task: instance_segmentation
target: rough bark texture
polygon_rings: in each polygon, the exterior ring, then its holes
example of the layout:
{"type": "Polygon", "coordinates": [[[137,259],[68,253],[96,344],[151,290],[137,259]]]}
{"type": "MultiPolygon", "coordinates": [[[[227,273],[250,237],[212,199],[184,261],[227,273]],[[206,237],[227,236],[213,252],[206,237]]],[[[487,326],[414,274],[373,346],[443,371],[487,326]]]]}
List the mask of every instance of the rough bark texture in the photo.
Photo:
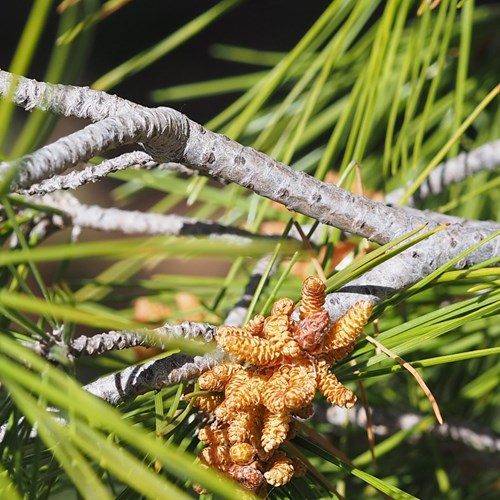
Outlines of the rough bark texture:
{"type": "Polygon", "coordinates": [[[33,184],[25,189],[18,191],[22,194],[29,195],[44,195],[59,190],[75,189],[88,183],[94,183],[114,172],[135,166],[147,166],[152,160],[151,156],[144,152],[137,151],[130,153],[126,153],[116,158],[104,161],[97,165],[90,165],[79,171],[74,171],[64,175],[56,175],[42,181],[43,182],[33,184]]]}
{"type": "Polygon", "coordinates": [[[111,404],[115,405],[122,401],[134,398],[141,394],[173,385],[198,377],[202,373],[219,363],[223,358],[223,353],[192,357],[181,354],[177,354],[157,360],[151,361],[139,366],[133,366],[115,374],[103,377],[85,386],[84,389],[98,397],[103,399],[111,404]]]}
{"type": "Polygon", "coordinates": [[[120,350],[140,345],[145,346],[158,346],[163,348],[167,347],[169,343],[176,339],[200,339],[206,342],[214,341],[215,333],[215,327],[207,323],[197,323],[186,321],[178,325],[165,324],[164,326],[149,330],[144,330],[140,332],[120,331],[112,331],[92,336],[93,337],[81,336],[73,340],[69,346],[70,354],[77,357],[84,355],[95,355],[114,350],[120,350]]]}
{"type": "MultiPolygon", "coordinates": [[[[11,99],[26,109],[41,108],[65,115],[100,120],[15,162],[20,174],[12,188],[26,188],[34,183],[62,172],[66,169],[121,144],[141,143],[154,160],[160,162],[177,162],[246,187],[259,194],[281,203],[291,210],[301,212],[322,222],[359,235],[383,244],[422,225],[426,220],[408,216],[398,210],[353,194],[293,169],[259,152],[206,129],[175,110],[168,108],[145,108],[106,94],[76,87],[45,84],[21,77],[11,99]]],[[[12,76],[0,70],[0,95],[7,95],[12,76]]],[[[0,175],[10,166],[3,163],[0,167],[0,175]]]]}
{"type": "Polygon", "coordinates": [[[104,208],[94,205],[86,205],[81,203],[74,197],[66,193],[59,193],[40,197],[30,197],[31,201],[55,208],[64,212],[70,224],[76,226],[104,231],[117,231],[127,234],[172,235],[225,235],[250,237],[254,235],[246,231],[212,222],[200,220],[182,216],[123,210],[114,208],[104,208]]]}

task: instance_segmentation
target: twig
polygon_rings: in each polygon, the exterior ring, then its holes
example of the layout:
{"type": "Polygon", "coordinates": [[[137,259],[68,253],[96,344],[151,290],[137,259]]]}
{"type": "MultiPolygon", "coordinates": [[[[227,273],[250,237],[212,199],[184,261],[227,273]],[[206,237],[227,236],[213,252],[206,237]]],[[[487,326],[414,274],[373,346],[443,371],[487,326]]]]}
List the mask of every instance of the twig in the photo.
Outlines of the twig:
{"type": "Polygon", "coordinates": [[[200,356],[193,357],[181,354],[175,354],[164,358],[152,360],[142,365],[130,367],[118,373],[102,377],[82,388],[113,405],[153,390],[157,390],[195,378],[204,372],[222,361],[225,355],[224,351],[218,350],[216,352],[200,356]]]}
{"type": "MultiPolygon", "coordinates": [[[[447,186],[458,183],[479,172],[485,170],[492,170],[500,166],[500,139],[486,144],[467,152],[460,153],[457,157],[448,160],[440,164],[435,168],[412,196],[407,201],[408,206],[417,206],[425,199],[430,196],[434,196],[442,192],[447,186]]],[[[388,203],[398,203],[404,193],[405,188],[401,188],[386,194],[385,201],[388,203]]]]}
{"type": "MultiPolygon", "coordinates": [[[[426,432],[430,432],[438,436],[461,443],[480,452],[496,454],[500,452],[500,436],[491,430],[464,421],[454,421],[450,420],[440,425],[431,425],[426,428],[426,432]]],[[[419,413],[408,412],[408,413],[371,407],[370,411],[372,416],[374,433],[379,436],[389,436],[401,430],[406,430],[417,426],[426,416],[419,413]]],[[[346,421],[359,428],[366,428],[367,424],[366,414],[363,408],[355,407],[349,410],[340,407],[321,405],[316,405],[314,418],[316,421],[327,422],[332,425],[332,429],[337,428],[344,429],[346,421]]]]}
{"type": "Polygon", "coordinates": [[[94,205],[86,205],[79,202],[75,197],[68,193],[55,193],[39,197],[32,197],[28,200],[58,209],[64,212],[71,225],[87,228],[97,229],[103,231],[117,231],[127,234],[172,235],[222,235],[241,236],[246,238],[257,237],[246,231],[209,221],[203,221],[193,218],[170,214],[166,215],[162,214],[123,210],[114,208],[104,208],[94,205]]]}
{"type": "MultiPolygon", "coordinates": [[[[117,402],[133,398],[150,390],[157,389],[196,377],[225,359],[225,353],[218,349],[215,354],[208,354],[202,357],[191,358],[182,354],[174,354],[167,358],[152,361],[145,365],[138,367],[128,368],[120,373],[98,379],[84,388],[95,395],[113,404],[117,402]],[[145,383],[144,380],[155,379],[155,384],[145,383]],[[173,374],[166,376],[169,372],[173,374]]],[[[84,354],[100,354],[107,351],[126,348],[138,345],[159,345],[163,347],[173,338],[202,338],[206,341],[213,340],[215,333],[215,327],[206,323],[184,322],[180,325],[168,325],[149,331],[147,335],[139,335],[129,332],[111,332],[91,337],[82,336],[73,341],[70,348],[70,353],[76,356],[80,356],[84,354]],[[165,345],[160,344],[165,341],[165,345]]],[[[267,266],[269,257],[265,257],[259,260],[240,300],[232,311],[228,315],[224,324],[241,325],[252,296],[254,288],[259,281],[263,271],[267,266]]]]}
{"type": "MultiPolygon", "coordinates": [[[[134,167],[141,167],[150,169],[174,171],[186,176],[198,176],[202,172],[187,167],[181,164],[173,162],[161,163],[154,162],[151,156],[145,152],[141,151],[135,151],[130,153],[125,153],[117,157],[103,161],[99,164],[95,165],[88,165],[80,171],[75,171],[62,175],[55,175],[18,192],[25,195],[43,195],[51,193],[58,190],[74,190],[88,183],[96,183],[114,172],[134,167]]],[[[216,179],[221,183],[226,183],[221,179],[216,179]]]]}
{"type": "MultiPolygon", "coordinates": [[[[223,360],[225,353],[216,347],[215,352],[204,355],[194,357],[182,354],[174,354],[164,358],[152,360],[142,365],[130,367],[118,373],[102,377],[84,387],[84,389],[114,405],[122,401],[134,398],[152,390],[156,390],[194,378],[223,360]]],[[[76,356],[97,354],[116,349],[122,349],[138,345],[159,345],[165,347],[169,342],[178,338],[191,339],[200,338],[207,342],[213,340],[215,333],[215,327],[206,323],[197,323],[185,321],[179,325],[166,325],[139,335],[132,332],[111,332],[91,337],[80,337],[71,342],[70,353],[76,356]]]]}
{"type": "Polygon", "coordinates": [[[20,194],[31,195],[44,195],[59,190],[75,189],[88,183],[94,183],[109,175],[111,173],[129,168],[135,165],[141,166],[145,166],[152,161],[151,156],[144,152],[138,151],[130,153],[125,153],[113,159],[105,160],[97,165],[89,165],[80,171],[74,171],[64,175],[56,175],[19,191],[20,194]]]}
{"type": "Polygon", "coordinates": [[[166,324],[161,327],[153,329],[144,329],[136,332],[126,331],[112,331],[100,334],[94,335],[90,337],[83,335],[70,342],[69,349],[69,353],[77,358],[86,355],[96,355],[115,350],[120,350],[137,346],[145,346],[149,347],[154,346],[165,348],[173,341],[180,338],[185,339],[201,339],[206,342],[212,341],[215,336],[215,328],[211,325],[207,323],[197,323],[186,321],[177,325],[166,324]]]}

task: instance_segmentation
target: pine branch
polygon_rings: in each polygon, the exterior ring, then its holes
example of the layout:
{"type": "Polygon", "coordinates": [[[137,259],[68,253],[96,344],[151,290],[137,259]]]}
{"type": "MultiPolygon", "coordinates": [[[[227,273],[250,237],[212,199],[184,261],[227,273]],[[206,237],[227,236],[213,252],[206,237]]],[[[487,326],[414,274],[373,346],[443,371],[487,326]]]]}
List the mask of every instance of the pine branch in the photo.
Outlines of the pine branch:
{"type": "Polygon", "coordinates": [[[182,354],[175,354],[164,358],[153,360],[139,366],[132,366],[118,373],[102,377],[82,388],[113,405],[153,390],[157,390],[195,378],[208,369],[223,361],[225,353],[219,349],[214,353],[193,357],[182,354]]]}
{"type": "MultiPolygon", "coordinates": [[[[492,453],[500,453],[500,437],[492,431],[466,422],[454,422],[450,421],[439,425],[431,424],[426,427],[426,431],[438,436],[456,441],[481,452],[492,453]]],[[[401,430],[407,430],[419,425],[425,416],[418,413],[407,413],[369,408],[372,418],[374,434],[381,436],[389,436],[401,430]]],[[[367,428],[366,410],[361,407],[355,407],[349,410],[336,406],[317,405],[314,419],[321,422],[327,422],[336,428],[344,429],[347,422],[356,427],[367,428]]]]}
{"type": "Polygon", "coordinates": [[[16,75],[0,70],[0,96],[7,97],[17,105],[28,111],[38,109],[51,112],[57,115],[77,117],[95,122],[120,113],[132,113],[143,107],[120,97],[91,89],[87,87],[82,87],[41,82],[16,75]]]}
{"type": "MultiPolygon", "coordinates": [[[[82,388],[102,399],[114,405],[122,401],[128,400],[150,391],[156,390],[198,377],[202,373],[224,360],[226,354],[216,346],[215,351],[202,356],[191,356],[183,354],[174,354],[164,358],[152,360],[142,365],[130,367],[120,372],[102,377],[82,388]]],[[[196,323],[186,321],[179,325],[171,325],[167,324],[159,328],[144,331],[139,335],[133,332],[109,332],[91,337],[80,337],[71,342],[70,353],[75,356],[91,355],[100,354],[117,349],[122,349],[139,345],[148,346],[158,346],[164,348],[171,342],[179,338],[188,339],[201,339],[207,342],[212,341],[215,335],[215,327],[206,323],[196,323]]]]}
{"type": "MultiPolygon", "coordinates": [[[[154,161],[150,155],[142,151],[136,151],[131,153],[125,153],[115,158],[103,161],[97,165],[89,165],[80,171],[69,172],[68,174],[60,175],[55,175],[36,184],[31,185],[26,189],[20,189],[18,192],[25,195],[43,195],[51,193],[58,190],[73,190],[89,183],[96,183],[114,172],[135,167],[141,167],[151,169],[174,171],[187,176],[197,176],[202,172],[188,168],[181,164],[172,162],[160,164],[154,161]]],[[[218,179],[222,184],[226,183],[222,180],[218,179]]]]}
{"type": "MultiPolygon", "coordinates": [[[[18,176],[12,187],[16,189],[26,189],[34,183],[61,173],[68,168],[119,145],[141,142],[154,160],[160,162],[179,162],[187,166],[241,185],[263,196],[283,204],[291,210],[302,213],[322,222],[384,244],[425,224],[425,219],[409,216],[401,211],[348,192],[291,168],[259,152],[206,129],[175,110],[168,108],[145,108],[106,94],[76,87],[46,84],[20,77],[16,89],[11,98],[26,109],[37,107],[65,115],[102,120],[86,127],[16,161],[18,176]]],[[[14,78],[8,73],[0,71],[0,95],[8,96],[9,85],[14,78]]],[[[0,177],[10,168],[11,164],[3,163],[0,167],[0,177]]]]}
{"type": "Polygon", "coordinates": [[[39,183],[31,185],[26,189],[19,190],[20,194],[29,195],[44,195],[58,190],[75,189],[88,183],[94,183],[114,172],[136,166],[147,166],[152,160],[151,156],[144,152],[137,151],[130,153],[126,153],[109,160],[105,160],[97,165],[90,165],[79,171],[74,171],[64,175],[56,175],[46,179],[39,183]]]}
{"type": "MultiPolygon", "coordinates": [[[[281,203],[291,210],[302,213],[322,222],[359,235],[382,245],[423,225],[425,219],[348,192],[291,168],[259,152],[206,129],[175,110],[168,108],[145,108],[107,94],[77,87],[45,84],[20,77],[12,100],[27,109],[38,107],[62,114],[102,120],[18,160],[19,176],[13,188],[25,188],[38,181],[61,173],[65,169],[117,145],[143,142],[146,150],[156,162],[177,162],[246,187],[259,194],[281,203]]],[[[13,76],[0,70],[0,95],[9,95],[8,90],[13,76]]],[[[5,163],[0,166],[0,175],[11,166],[5,163]]]]}
{"type": "Polygon", "coordinates": [[[473,220],[438,212],[431,211],[426,209],[422,210],[411,207],[396,205],[397,208],[406,212],[416,217],[423,217],[428,220],[436,223],[440,225],[449,225],[454,224],[472,229],[485,230],[490,232],[494,232],[500,230],[500,223],[490,220],[473,220]]]}
{"type": "MultiPolygon", "coordinates": [[[[151,361],[145,365],[128,368],[117,374],[101,377],[84,388],[93,394],[113,404],[136,397],[151,390],[157,390],[195,377],[226,359],[227,355],[217,347],[215,353],[210,353],[202,357],[192,357],[181,354],[174,354],[166,358],[151,361]]],[[[91,355],[140,345],[165,348],[172,339],[181,338],[202,338],[206,341],[213,341],[215,334],[215,327],[206,323],[186,322],[179,325],[167,325],[138,335],[132,332],[109,332],[90,337],[82,336],[71,342],[70,354],[74,356],[91,355]]],[[[240,326],[243,322],[249,304],[263,273],[269,262],[269,256],[259,260],[241,298],[236,305],[229,313],[224,323],[229,325],[240,326]]]]}
{"type": "MultiPolygon", "coordinates": [[[[417,206],[424,200],[430,196],[435,196],[441,193],[450,185],[458,183],[481,171],[490,171],[500,166],[500,139],[486,144],[470,151],[461,153],[456,157],[448,160],[438,165],[429,175],[414,194],[407,201],[408,206],[417,206]]],[[[385,201],[391,204],[398,203],[404,194],[406,188],[400,188],[386,195],[385,201]]]]}
{"type": "Polygon", "coordinates": [[[153,329],[145,329],[138,331],[112,331],[100,334],[94,335],[90,337],[84,335],[75,339],[70,343],[69,352],[72,356],[79,357],[86,355],[96,355],[115,350],[120,350],[137,346],[145,346],[149,347],[154,346],[165,349],[174,341],[180,338],[185,339],[200,339],[206,342],[213,341],[215,336],[215,327],[207,323],[198,323],[186,321],[177,325],[166,324],[161,327],[153,329]]]}
{"type": "Polygon", "coordinates": [[[131,211],[112,208],[104,208],[94,205],[86,205],[79,202],[75,197],[68,193],[57,193],[49,195],[28,198],[29,200],[54,208],[63,212],[69,224],[83,228],[90,228],[105,231],[117,231],[127,234],[172,235],[229,235],[233,238],[239,236],[247,238],[256,236],[246,231],[209,221],[203,221],[183,216],[168,214],[169,215],[136,211],[131,211]]]}
{"type": "Polygon", "coordinates": [[[379,265],[357,278],[351,281],[337,292],[328,295],[325,306],[331,315],[349,305],[349,307],[360,300],[360,293],[364,299],[375,303],[409,287],[418,282],[439,268],[468,251],[473,246],[492,236],[495,236],[477,249],[459,259],[451,269],[465,269],[500,255],[500,234],[488,229],[480,229],[454,224],[447,227],[379,265]]]}

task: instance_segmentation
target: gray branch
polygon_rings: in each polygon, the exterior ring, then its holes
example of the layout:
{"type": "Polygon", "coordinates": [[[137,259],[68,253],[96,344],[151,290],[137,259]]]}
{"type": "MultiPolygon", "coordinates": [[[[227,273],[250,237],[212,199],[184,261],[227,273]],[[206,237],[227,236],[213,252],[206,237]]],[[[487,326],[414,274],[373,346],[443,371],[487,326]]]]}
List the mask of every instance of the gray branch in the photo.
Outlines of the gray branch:
{"type": "MultiPolygon", "coordinates": [[[[131,399],[151,390],[157,390],[198,376],[208,369],[225,360],[228,356],[218,348],[215,353],[193,358],[182,354],[175,354],[167,358],[152,361],[139,367],[130,367],[117,374],[105,376],[84,387],[88,391],[112,404],[131,399]]],[[[165,335],[166,343],[171,337],[171,332],[176,331],[175,338],[202,338],[207,341],[213,340],[215,333],[215,327],[206,323],[185,322],[180,325],[173,326],[169,325],[150,331],[156,333],[151,336],[138,335],[130,332],[110,332],[90,337],[82,336],[73,341],[70,348],[70,353],[75,356],[80,356],[84,354],[100,354],[111,350],[122,349],[139,345],[158,345],[158,339],[165,335]]],[[[237,326],[241,325],[257,285],[269,261],[269,255],[259,260],[240,300],[226,318],[225,324],[237,326]]]]}
{"type": "MultiPolygon", "coordinates": [[[[154,360],[138,367],[130,367],[119,373],[105,376],[84,387],[88,391],[112,404],[134,398],[141,394],[195,378],[208,369],[227,359],[227,354],[218,348],[215,353],[210,353],[202,357],[192,357],[181,354],[175,354],[159,360],[154,360]]],[[[214,340],[215,326],[205,323],[184,322],[180,325],[165,325],[152,331],[147,335],[128,332],[110,332],[90,337],[83,336],[76,339],[71,343],[70,352],[73,356],[91,355],[140,345],[147,346],[155,345],[164,348],[172,338],[202,338],[206,341],[214,340]],[[161,343],[164,337],[165,344],[161,343]]],[[[225,320],[225,324],[236,326],[241,325],[256,287],[269,261],[269,255],[259,260],[240,300],[225,320]]]]}
{"type": "MultiPolygon", "coordinates": [[[[159,164],[153,161],[152,157],[144,151],[135,151],[130,153],[125,153],[117,157],[104,161],[97,165],[88,165],[80,171],[73,171],[63,175],[55,175],[38,183],[32,185],[25,189],[18,190],[19,194],[30,195],[45,195],[60,190],[73,190],[86,184],[98,182],[112,173],[133,167],[140,167],[153,169],[174,171],[187,176],[196,176],[200,174],[200,171],[191,169],[181,164],[172,162],[159,164]]],[[[225,183],[224,181],[219,179],[220,183],[225,183]]]]}
{"type": "MultiPolygon", "coordinates": [[[[34,183],[62,172],[67,168],[120,144],[143,142],[147,151],[156,162],[179,162],[187,166],[244,186],[263,196],[284,204],[287,208],[307,215],[321,222],[367,238],[377,243],[384,244],[425,224],[425,219],[351,193],[291,168],[259,152],[206,129],[175,110],[168,108],[145,108],[104,93],[69,86],[51,85],[20,78],[13,96],[13,101],[27,109],[38,107],[62,114],[102,120],[18,160],[19,176],[13,187],[26,188],[34,183]]],[[[12,74],[0,71],[0,95],[7,95],[12,74]]],[[[10,167],[5,163],[0,166],[0,175],[10,167]]]]}
{"type": "MultiPolygon", "coordinates": [[[[18,176],[12,187],[16,189],[26,189],[34,183],[61,173],[68,168],[121,144],[143,143],[146,150],[156,162],[179,162],[187,166],[241,185],[263,196],[284,204],[287,208],[307,215],[321,222],[367,238],[378,243],[386,243],[424,224],[426,219],[410,216],[396,209],[351,193],[291,168],[259,152],[206,129],[175,110],[168,108],[145,108],[103,93],[69,86],[51,85],[20,78],[13,96],[13,101],[27,109],[38,107],[62,114],[101,120],[16,161],[18,176]]],[[[7,95],[12,74],[0,71],[0,95],[7,95]]],[[[0,176],[10,168],[9,162],[0,165],[0,176]]]]}
{"type": "Polygon", "coordinates": [[[19,190],[20,194],[31,195],[44,195],[59,190],[75,189],[88,183],[94,183],[114,172],[132,167],[136,165],[141,166],[145,166],[152,161],[151,156],[144,152],[137,151],[130,153],[126,153],[109,160],[105,160],[97,165],[89,165],[80,171],[74,171],[64,175],[55,175],[38,183],[32,185],[25,189],[19,190]]]}
{"type": "Polygon", "coordinates": [[[231,235],[232,240],[236,235],[247,239],[255,236],[246,231],[212,222],[199,220],[183,216],[169,214],[167,215],[162,214],[123,210],[114,208],[104,208],[94,205],[86,205],[79,202],[75,197],[68,193],[56,193],[39,197],[32,197],[28,200],[55,208],[64,212],[69,224],[83,228],[90,228],[105,231],[117,231],[127,234],[172,235],[231,235]]]}
{"type": "Polygon", "coordinates": [[[12,184],[13,189],[27,188],[33,184],[63,172],[68,168],[121,145],[145,142],[152,148],[156,148],[157,155],[167,159],[176,158],[182,153],[188,130],[188,125],[184,116],[173,110],[166,108],[151,109],[141,108],[135,113],[111,116],[100,121],[89,125],[81,130],[60,139],[51,144],[21,158],[10,164],[6,163],[0,164],[0,175],[4,174],[13,166],[17,169],[17,175],[12,184]],[[161,140],[157,143],[159,136],[161,140]]]}
{"type": "Polygon", "coordinates": [[[144,107],[120,97],[103,92],[91,90],[90,88],[40,82],[0,70],[0,96],[8,97],[17,105],[28,111],[39,109],[63,116],[70,116],[90,120],[95,122],[120,113],[132,113],[144,107]]]}
{"type": "MultiPolygon", "coordinates": [[[[454,224],[396,256],[349,283],[338,291],[327,296],[325,307],[333,321],[344,314],[348,309],[361,300],[366,300],[375,303],[411,285],[429,274],[439,266],[448,262],[459,254],[468,249],[469,245],[457,239],[462,236],[460,227],[454,224]],[[435,255],[436,245],[442,248],[440,255],[435,255]]],[[[104,377],[105,383],[101,385],[98,379],[95,383],[94,394],[111,402],[137,396],[135,385],[131,385],[131,392],[124,391],[120,384],[113,386],[113,377],[104,377]],[[111,387],[115,387],[114,393],[111,387]]],[[[500,255],[500,237],[496,237],[476,251],[463,258],[455,267],[459,269],[465,268],[487,259],[492,255],[500,255]]],[[[223,360],[223,353],[216,358],[208,355],[203,358],[204,362],[195,369],[189,365],[186,374],[199,373],[223,360]]],[[[468,241],[478,242],[490,234],[486,231],[482,232],[474,229],[468,241]]],[[[155,373],[156,365],[152,362],[148,367],[149,373],[155,373]]],[[[127,380],[134,372],[127,369],[124,373],[127,380]]],[[[161,363],[158,368],[164,380],[164,367],[161,363]]],[[[152,389],[145,385],[145,392],[152,389]]],[[[165,383],[170,383],[167,377],[165,383]]]]}
{"type": "Polygon", "coordinates": [[[168,347],[174,341],[178,339],[200,339],[206,342],[210,342],[214,340],[215,332],[215,327],[207,323],[197,323],[186,321],[177,325],[166,324],[161,327],[153,329],[145,329],[138,331],[112,331],[100,334],[94,335],[90,337],[84,335],[75,339],[70,343],[69,352],[72,356],[79,357],[86,355],[96,355],[115,350],[120,350],[137,346],[145,346],[149,347],[154,346],[164,349],[168,347]]]}
{"type": "MultiPolygon", "coordinates": [[[[495,453],[500,452],[500,437],[489,429],[481,428],[466,422],[456,422],[450,421],[440,425],[429,425],[426,430],[437,436],[460,442],[469,447],[482,452],[495,453]]],[[[401,430],[408,430],[415,427],[424,419],[424,415],[416,413],[405,413],[377,408],[377,409],[370,408],[374,434],[381,436],[389,436],[401,430]]],[[[361,407],[355,407],[349,410],[335,406],[315,405],[315,419],[322,422],[327,422],[332,425],[334,429],[338,429],[343,433],[347,422],[358,428],[367,428],[366,410],[361,407]]]]}
{"type": "Polygon", "coordinates": [[[202,373],[224,360],[225,353],[218,349],[215,354],[210,353],[203,356],[192,357],[184,354],[176,354],[163,358],[149,361],[142,365],[130,367],[118,373],[102,377],[82,388],[113,405],[126,400],[134,398],[149,391],[156,390],[198,377],[202,373]]]}
{"type": "Polygon", "coordinates": [[[422,210],[411,207],[396,205],[397,209],[404,211],[412,216],[419,217],[423,217],[429,221],[442,225],[444,224],[449,225],[454,224],[471,229],[479,229],[492,232],[500,230],[500,223],[490,220],[473,220],[432,211],[430,210],[422,210]]]}
{"type": "MultiPolygon", "coordinates": [[[[449,226],[376,267],[342,287],[339,291],[328,296],[326,305],[331,315],[343,310],[358,301],[361,297],[375,303],[411,286],[427,276],[440,267],[446,264],[492,234],[488,229],[480,229],[465,227],[455,224],[449,226]]],[[[500,234],[458,261],[452,269],[464,269],[485,261],[500,254],[500,234]]]]}
{"type": "MultiPolygon", "coordinates": [[[[130,367],[120,372],[102,377],[83,387],[87,391],[111,404],[115,405],[122,401],[128,400],[150,391],[157,390],[195,378],[205,371],[219,363],[224,359],[225,353],[217,347],[215,351],[202,356],[191,356],[183,354],[174,354],[164,358],[149,361],[144,364],[130,367]]],[[[199,339],[209,342],[213,340],[215,335],[215,327],[206,323],[195,323],[186,321],[179,325],[168,325],[141,333],[133,332],[109,332],[91,337],[80,337],[71,342],[70,353],[76,356],[101,354],[116,349],[122,349],[139,345],[166,347],[170,343],[178,338],[189,339],[199,339]]]]}
{"type": "MultiPolygon", "coordinates": [[[[500,139],[486,144],[470,151],[461,153],[456,157],[439,164],[429,175],[414,194],[407,201],[408,206],[417,206],[425,199],[430,196],[434,196],[440,193],[448,186],[452,184],[458,183],[479,172],[485,170],[492,170],[500,166],[500,139]]],[[[386,195],[385,202],[393,204],[398,203],[404,194],[406,188],[400,188],[386,195]]]]}

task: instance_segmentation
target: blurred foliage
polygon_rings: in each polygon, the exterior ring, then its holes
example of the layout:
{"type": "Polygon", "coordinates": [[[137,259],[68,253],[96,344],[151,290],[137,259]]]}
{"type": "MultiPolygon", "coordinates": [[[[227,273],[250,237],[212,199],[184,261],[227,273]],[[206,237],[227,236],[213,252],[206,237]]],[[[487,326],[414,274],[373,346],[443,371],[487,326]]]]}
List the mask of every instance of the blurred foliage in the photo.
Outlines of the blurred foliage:
{"type": "MultiPolygon", "coordinates": [[[[182,397],[183,386],[146,394],[115,409],[81,391],[81,381],[137,363],[134,352],[116,353],[71,363],[61,354],[55,367],[23,346],[59,330],[66,340],[76,333],[156,324],[154,319],[136,317],[139,296],[161,306],[169,323],[187,319],[220,323],[242,293],[257,259],[272,252],[280,267],[267,286],[260,287],[251,308],[265,312],[275,296],[299,297],[302,277],[315,272],[314,259],[320,261],[333,291],[379,261],[375,251],[365,257],[366,243],[314,225],[305,217],[284,212],[280,207],[234,185],[221,186],[202,177],[188,177],[162,170],[128,170],[114,174],[113,200],[124,207],[140,201],[153,213],[177,212],[244,228],[256,235],[243,248],[230,239],[206,240],[193,237],[128,239],[122,236],[99,242],[80,241],[64,231],[57,242],[42,241],[32,229],[44,214],[37,206],[25,208],[16,197],[2,195],[0,274],[0,418],[5,436],[0,445],[0,498],[57,498],[76,490],[85,498],[179,498],[196,496],[189,488],[193,482],[205,485],[216,497],[237,498],[235,486],[194,465],[199,445],[195,436],[200,419],[182,397]],[[313,250],[257,237],[259,233],[286,234],[293,219],[318,243],[313,250]],[[176,274],[161,272],[165,258],[188,264],[176,274]],[[211,271],[212,262],[222,262],[226,273],[211,271]],[[46,409],[58,408],[66,424],[46,409]],[[37,422],[37,438],[29,438],[32,423],[37,422]],[[54,262],[50,273],[42,266],[54,262]]],[[[208,127],[322,179],[355,189],[359,168],[368,197],[406,185],[408,196],[439,161],[500,137],[498,64],[500,9],[495,3],[449,0],[434,2],[348,0],[332,2],[288,52],[213,44],[209,49],[213,57],[231,62],[236,73],[162,89],[144,88],[158,105],[182,106],[183,102],[227,94],[235,99],[208,122],[208,127]],[[250,68],[240,75],[242,64],[250,68]]],[[[370,407],[428,414],[418,425],[380,440],[375,447],[376,464],[369,459],[369,444],[363,432],[346,425],[338,438],[328,424],[312,421],[293,443],[312,464],[307,476],[270,492],[270,498],[336,498],[330,487],[350,498],[381,497],[377,490],[393,498],[499,498],[499,482],[489,455],[425,432],[434,424],[429,402],[415,382],[400,366],[362,339],[353,354],[356,366],[343,362],[336,371],[341,381],[362,381],[370,407]],[[355,465],[350,465],[336,455],[329,442],[333,442],[355,465]]],[[[376,326],[370,325],[366,333],[381,332],[377,339],[417,367],[437,398],[444,418],[472,423],[499,433],[499,273],[496,259],[469,271],[451,271],[449,266],[378,307],[376,326]]],[[[109,16],[127,8],[127,1],[63,1],[55,12],[54,1],[35,0],[9,71],[27,75],[49,15],[58,16],[59,28],[44,80],[77,84],[87,64],[95,30],[104,29],[109,16]]],[[[95,81],[94,88],[109,90],[153,64],[217,20],[221,29],[231,24],[240,1],[224,0],[126,62],[110,61],[111,70],[95,81]]],[[[447,189],[422,207],[470,218],[498,220],[500,188],[494,172],[485,172],[447,189]]],[[[6,99],[0,103],[0,157],[16,158],[45,144],[58,118],[34,111],[17,134],[12,134],[13,108],[6,99]]],[[[287,28],[276,18],[276,32],[287,28]]]]}

